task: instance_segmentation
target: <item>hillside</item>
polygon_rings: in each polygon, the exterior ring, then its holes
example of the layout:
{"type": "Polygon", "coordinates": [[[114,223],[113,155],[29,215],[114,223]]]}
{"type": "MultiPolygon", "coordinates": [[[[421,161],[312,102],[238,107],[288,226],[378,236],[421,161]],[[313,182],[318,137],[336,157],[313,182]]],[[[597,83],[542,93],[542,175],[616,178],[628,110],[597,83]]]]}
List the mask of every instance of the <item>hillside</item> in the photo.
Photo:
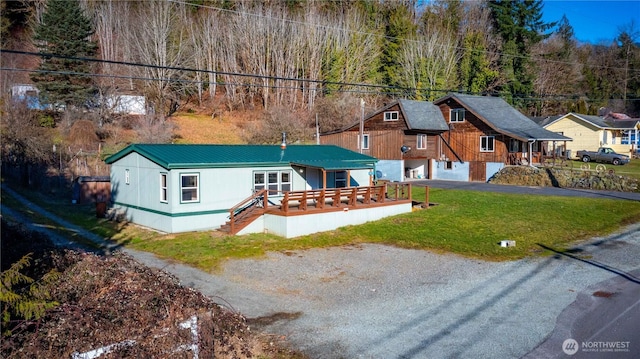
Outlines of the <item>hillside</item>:
{"type": "Polygon", "coordinates": [[[170,121],[175,125],[174,132],[175,142],[180,143],[203,144],[209,143],[222,144],[234,144],[247,143],[243,139],[242,135],[244,131],[243,125],[245,121],[246,114],[238,113],[221,115],[214,118],[208,114],[186,113],[181,113],[170,118],[170,121]]]}

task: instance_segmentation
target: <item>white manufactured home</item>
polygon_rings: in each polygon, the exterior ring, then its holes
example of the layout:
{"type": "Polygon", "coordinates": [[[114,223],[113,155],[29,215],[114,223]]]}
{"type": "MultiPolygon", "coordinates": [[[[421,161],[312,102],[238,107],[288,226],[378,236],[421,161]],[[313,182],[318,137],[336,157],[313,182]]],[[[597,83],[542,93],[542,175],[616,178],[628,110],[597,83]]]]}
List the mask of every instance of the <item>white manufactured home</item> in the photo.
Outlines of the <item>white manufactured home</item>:
{"type": "Polygon", "coordinates": [[[234,234],[264,232],[277,234],[288,238],[378,219],[388,216],[411,211],[410,188],[403,184],[396,184],[394,188],[373,185],[376,158],[331,145],[186,145],[164,144],[133,144],[106,159],[106,163],[111,165],[111,195],[113,208],[134,223],[168,233],[222,229],[234,234]]]}

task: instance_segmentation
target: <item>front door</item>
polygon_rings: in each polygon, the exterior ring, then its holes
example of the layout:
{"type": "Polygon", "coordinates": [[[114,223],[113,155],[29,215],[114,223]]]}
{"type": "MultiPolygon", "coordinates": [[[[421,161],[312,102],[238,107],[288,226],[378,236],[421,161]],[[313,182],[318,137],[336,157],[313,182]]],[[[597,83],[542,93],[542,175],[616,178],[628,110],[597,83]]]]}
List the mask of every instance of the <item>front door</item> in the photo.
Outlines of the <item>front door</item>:
{"type": "Polygon", "coordinates": [[[480,161],[470,161],[469,164],[469,172],[470,177],[469,180],[472,181],[477,181],[486,182],[486,162],[480,161]]]}

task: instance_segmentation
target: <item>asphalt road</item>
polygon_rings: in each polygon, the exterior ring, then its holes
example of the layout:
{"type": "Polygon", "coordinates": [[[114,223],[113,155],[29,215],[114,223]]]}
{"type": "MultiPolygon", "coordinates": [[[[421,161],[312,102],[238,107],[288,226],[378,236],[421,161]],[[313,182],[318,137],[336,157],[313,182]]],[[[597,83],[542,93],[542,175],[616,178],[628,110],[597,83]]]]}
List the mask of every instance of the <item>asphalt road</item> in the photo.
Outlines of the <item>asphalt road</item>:
{"type": "MultiPolygon", "coordinates": [[[[161,260],[150,253],[121,249],[142,263],[171,273],[185,285],[198,290],[229,309],[243,313],[254,328],[286,340],[290,345],[316,358],[566,358],[564,349],[577,348],[574,357],[615,358],[640,357],[639,322],[640,223],[610,236],[577,243],[570,253],[498,263],[468,259],[453,255],[370,244],[289,252],[271,252],[264,258],[228,261],[219,273],[211,274],[178,263],[161,260]],[[623,348],[616,352],[604,351],[601,343],[622,343],[623,348]],[[575,339],[577,347],[562,347],[567,339],[575,339]]],[[[44,214],[79,234],[97,242],[104,240],[61,219],[22,199],[30,209],[44,214]]]]}
{"type": "Polygon", "coordinates": [[[632,192],[623,192],[566,188],[506,185],[479,182],[466,182],[438,180],[416,180],[410,182],[414,185],[419,186],[428,186],[433,188],[484,191],[519,194],[532,194],[552,196],[584,197],[590,198],[616,199],[634,201],[640,201],[640,193],[632,192]]]}

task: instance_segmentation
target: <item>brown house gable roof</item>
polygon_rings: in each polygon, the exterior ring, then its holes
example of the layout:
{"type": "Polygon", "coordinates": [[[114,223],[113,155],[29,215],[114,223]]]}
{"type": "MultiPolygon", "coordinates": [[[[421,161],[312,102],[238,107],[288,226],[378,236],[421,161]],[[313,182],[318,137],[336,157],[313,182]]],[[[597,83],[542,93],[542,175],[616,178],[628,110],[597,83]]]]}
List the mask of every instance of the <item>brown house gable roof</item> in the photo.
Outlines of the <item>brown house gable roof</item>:
{"type": "Polygon", "coordinates": [[[467,110],[471,112],[495,131],[525,142],[533,140],[542,141],[572,141],[572,139],[547,130],[542,127],[518,111],[501,98],[495,97],[480,96],[452,93],[433,102],[437,106],[453,99],[467,110]]]}
{"type": "MultiPolygon", "coordinates": [[[[407,126],[407,130],[431,132],[443,132],[449,129],[440,109],[431,102],[401,99],[391,103],[383,108],[371,113],[364,118],[365,123],[377,115],[390,110],[393,106],[398,106],[401,112],[407,126]]],[[[351,130],[358,129],[360,123],[359,121],[339,130],[330,131],[320,134],[323,135],[338,133],[351,130]]]]}

